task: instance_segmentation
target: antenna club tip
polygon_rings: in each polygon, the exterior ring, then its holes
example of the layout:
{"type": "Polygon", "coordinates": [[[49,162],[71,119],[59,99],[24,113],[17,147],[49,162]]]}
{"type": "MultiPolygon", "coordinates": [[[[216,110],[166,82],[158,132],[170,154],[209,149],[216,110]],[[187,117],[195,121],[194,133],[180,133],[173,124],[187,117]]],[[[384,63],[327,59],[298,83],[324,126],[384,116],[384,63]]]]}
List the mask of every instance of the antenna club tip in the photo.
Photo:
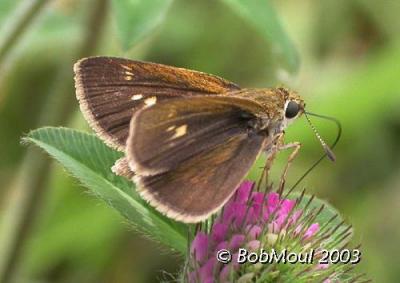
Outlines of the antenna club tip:
{"type": "Polygon", "coordinates": [[[336,157],[332,150],[327,146],[325,144],[324,149],[328,158],[333,162],[337,161],[336,160],[336,157]]]}

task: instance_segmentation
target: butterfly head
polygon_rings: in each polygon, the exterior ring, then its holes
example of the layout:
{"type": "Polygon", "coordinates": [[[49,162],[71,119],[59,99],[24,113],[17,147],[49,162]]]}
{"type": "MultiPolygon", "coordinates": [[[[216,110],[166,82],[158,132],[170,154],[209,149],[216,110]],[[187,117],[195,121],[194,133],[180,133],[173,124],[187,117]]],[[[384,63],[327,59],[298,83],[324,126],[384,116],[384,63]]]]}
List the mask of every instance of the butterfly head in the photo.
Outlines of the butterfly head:
{"type": "Polygon", "coordinates": [[[276,117],[277,121],[276,121],[279,126],[277,130],[282,131],[289,125],[303,114],[305,110],[305,104],[303,99],[294,91],[284,88],[280,87],[275,89],[275,93],[277,94],[280,106],[278,107],[279,111],[276,117]]]}
{"type": "Polygon", "coordinates": [[[285,101],[283,113],[283,118],[280,123],[280,125],[275,130],[275,132],[281,132],[291,123],[297,118],[304,114],[310,126],[314,132],[316,137],[320,142],[324,150],[326,155],[330,160],[335,161],[336,157],[332,150],[321,137],[309,118],[308,115],[311,115],[330,120],[334,121],[338,127],[338,134],[337,139],[334,144],[339,140],[341,132],[341,127],[339,122],[334,118],[316,114],[305,111],[305,104],[303,99],[295,92],[289,90],[285,88],[277,88],[276,91],[283,97],[285,101]]]}

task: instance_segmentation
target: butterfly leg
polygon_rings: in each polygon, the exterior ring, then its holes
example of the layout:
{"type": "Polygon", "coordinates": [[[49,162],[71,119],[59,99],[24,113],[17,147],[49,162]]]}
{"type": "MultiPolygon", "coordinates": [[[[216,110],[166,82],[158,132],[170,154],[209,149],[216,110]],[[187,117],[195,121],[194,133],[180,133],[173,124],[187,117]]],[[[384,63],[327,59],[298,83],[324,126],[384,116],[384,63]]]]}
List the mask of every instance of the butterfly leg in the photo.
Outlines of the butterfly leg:
{"type": "Polygon", "coordinates": [[[125,156],[122,158],[118,159],[112,167],[111,170],[116,175],[124,177],[128,179],[132,179],[135,175],[135,173],[129,168],[128,161],[125,156]]]}
{"type": "Polygon", "coordinates": [[[271,190],[272,186],[272,185],[268,184],[268,179],[270,170],[278,152],[285,149],[286,148],[282,148],[285,146],[284,141],[284,132],[275,136],[272,141],[265,146],[265,150],[267,154],[267,159],[263,168],[260,179],[257,186],[258,191],[262,184],[265,184],[266,190],[267,191],[271,190]]]}
{"type": "Polygon", "coordinates": [[[293,149],[293,150],[289,156],[286,164],[281,176],[280,181],[278,192],[280,194],[282,194],[286,180],[286,178],[288,170],[296,156],[297,156],[301,147],[301,143],[299,142],[294,142],[286,144],[278,147],[277,150],[278,151],[289,149],[293,149]]]}
{"type": "Polygon", "coordinates": [[[301,145],[299,142],[294,142],[286,144],[284,142],[284,132],[276,136],[273,140],[273,142],[266,147],[269,154],[268,155],[266,163],[260,179],[259,186],[261,182],[265,179],[265,183],[268,191],[268,177],[270,169],[275,158],[278,152],[289,149],[293,149],[292,153],[289,155],[288,160],[281,175],[280,182],[278,189],[278,193],[282,193],[285,184],[287,172],[293,161],[297,155],[300,149],[301,145]]]}
{"type": "Polygon", "coordinates": [[[293,149],[292,153],[289,155],[288,160],[281,175],[280,182],[278,189],[278,193],[281,194],[283,191],[286,180],[287,172],[293,161],[297,155],[301,147],[301,143],[297,142],[294,142],[286,144],[284,142],[284,132],[275,137],[273,143],[267,147],[267,152],[269,152],[266,162],[263,169],[262,174],[258,183],[257,189],[258,191],[262,183],[264,183],[266,187],[266,190],[270,190],[268,183],[269,172],[272,166],[272,164],[278,152],[289,149],[293,149]]]}

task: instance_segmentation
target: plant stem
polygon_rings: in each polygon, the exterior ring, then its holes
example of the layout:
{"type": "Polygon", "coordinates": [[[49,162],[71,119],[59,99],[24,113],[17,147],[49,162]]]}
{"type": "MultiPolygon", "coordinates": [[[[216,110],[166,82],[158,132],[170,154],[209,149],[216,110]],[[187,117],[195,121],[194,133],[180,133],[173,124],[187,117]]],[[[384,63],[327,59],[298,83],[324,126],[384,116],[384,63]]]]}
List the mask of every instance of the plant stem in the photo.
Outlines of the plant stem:
{"type": "MultiPolygon", "coordinates": [[[[46,192],[46,184],[49,176],[50,164],[50,160],[44,157],[42,153],[33,148],[29,148],[23,162],[12,188],[13,195],[9,202],[3,221],[1,229],[2,233],[0,240],[0,282],[6,283],[11,282],[16,279],[18,272],[22,254],[27,240],[36,221],[37,213],[40,207],[41,201],[46,192]]],[[[70,119],[76,104],[75,97],[73,94],[72,66],[73,62],[70,62],[67,69],[61,67],[59,83],[55,85],[53,92],[50,96],[40,118],[39,126],[44,125],[54,125],[65,124],[70,119]]],[[[77,58],[91,55],[98,44],[102,29],[106,16],[108,4],[108,0],[93,0],[88,7],[91,13],[88,22],[82,45],[77,53],[77,58]]]]}

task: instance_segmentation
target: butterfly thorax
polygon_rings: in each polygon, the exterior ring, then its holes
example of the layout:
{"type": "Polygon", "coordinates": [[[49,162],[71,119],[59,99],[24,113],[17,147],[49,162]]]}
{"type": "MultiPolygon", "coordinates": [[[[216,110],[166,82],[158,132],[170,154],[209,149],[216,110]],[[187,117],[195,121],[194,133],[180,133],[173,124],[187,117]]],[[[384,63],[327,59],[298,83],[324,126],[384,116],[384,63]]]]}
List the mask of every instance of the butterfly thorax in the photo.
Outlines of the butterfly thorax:
{"type": "Polygon", "coordinates": [[[287,92],[280,89],[271,88],[260,89],[256,88],[254,89],[242,89],[230,94],[231,95],[251,100],[260,105],[262,110],[255,116],[248,122],[250,133],[253,133],[265,135],[274,135],[282,132],[283,128],[284,107],[289,95],[287,92]]]}
{"type": "Polygon", "coordinates": [[[253,89],[242,89],[238,91],[235,91],[232,95],[252,100],[260,104],[263,108],[265,113],[263,113],[271,119],[276,119],[274,118],[282,117],[283,113],[283,109],[286,101],[288,97],[287,93],[279,91],[279,89],[271,88],[261,89],[255,88],[253,89]]]}

